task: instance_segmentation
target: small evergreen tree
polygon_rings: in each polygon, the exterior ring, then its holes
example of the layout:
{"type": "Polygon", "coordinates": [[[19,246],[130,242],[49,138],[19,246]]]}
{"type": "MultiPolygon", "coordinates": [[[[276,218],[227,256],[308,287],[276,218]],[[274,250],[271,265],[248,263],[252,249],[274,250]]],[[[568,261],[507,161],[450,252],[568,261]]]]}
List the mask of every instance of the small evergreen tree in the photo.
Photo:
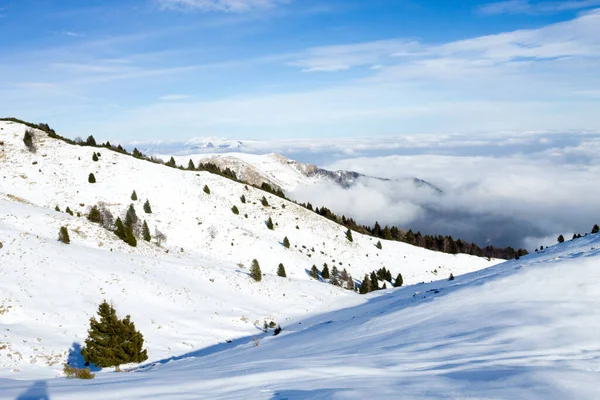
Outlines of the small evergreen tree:
{"type": "Polygon", "coordinates": [[[395,282],[394,283],[394,287],[401,287],[403,284],[403,278],[401,274],[402,273],[399,273],[396,278],[395,282]]]}
{"type": "Polygon", "coordinates": [[[135,190],[134,189],[131,195],[131,200],[133,201],[137,201],[138,199],[138,198],[137,194],[135,190]]]}
{"type": "Polygon", "coordinates": [[[93,161],[96,162],[99,160],[97,155],[96,152],[94,152],[92,158],[93,161]]]}
{"type": "Polygon", "coordinates": [[[211,193],[209,188],[206,184],[203,189],[203,190],[206,194],[210,194],[211,193]]]}
{"type": "Polygon", "coordinates": [[[143,224],[142,233],[143,239],[146,241],[151,241],[151,236],[149,228],[146,221],[144,220],[143,224]]]}
{"type": "Polygon", "coordinates": [[[58,205],[55,206],[55,211],[60,212],[61,211],[58,205]]]}
{"type": "Polygon", "coordinates": [[[250,273],[251,278],[258,282],[262,280],[262,274],[259,263],[256,259],[253,259],[251,266],[250,273]]]}
{"type": "Polygon", "coordinates": [[[33,138],[34,136],[33,131],[29,130],[26,130],[23,139],[23,141],[28,150],[32,153],[36,153],[36,148],[33,142],[33,138]]]}
{"type": "Polygon", "coordinates": [[[283,264],[281,263],[280,263],[277,270],[277,275],[280,277],[287,277],[285,269],[283,264]]]}
{"type": "Polygon", "coordinates": [[[93,173],[90,173],[88,177],[88,182],[94,184],[92,183],[96,183],[96,179],[93,173]]]}
{"type": "Polygon", "coordinates": [[[449,281],[453,281],[455,279],[452,273],[451,273],[448,279],[449,281]]]}
{"type": "Polygon", "coordinates": [[[144,212],[148,214],[151,214],[152,212],[151,206],[150,205],[149,200],[146,200],[146,201],[143,206],[144,212]]]}
{"type": "Polygon", "coordinates": [[[73,212],[67,205],[65,212],[72,216],[73,216],[73,212]]]}
{"type": "Polygon", "coordinates": [[[386,283],[384,281],[384,283],[381,289],[383,289],[381,290],[387,289],[386,283]]]}
{"type": "Polygon", "coordinates": [[[188,163],[188,170],[195,170],[196,167],[195,166],[191,158],[188,163]]]}
{"type": "Polygon", "coordinates": [[[600,228],[597,223],[593,227],[593,228],[591,232],[592,234],[596,234],[596,233],[600,232],[600,228]]]}
{"type": "Polygon", "coordinates": [[[325,279],[330,279],[330,275],[329,270],[327,264],[324,264],[324,266],[321,274],[324,280],[325,279]]]}
{"type": "Polygon", "coordinates": [[[378,249],[382,249],[382,246],[381,241],[378,241],[376,245],[376,246],[378,249]]]}
{"type": "Polygon", "coordinates": [[[148,359],[147,350],[143,349],[143,335],[135,329],[135,325],[130,319],[129,315],[121,320],[117,317],[115,309],[105,301],[98,308],[99,321],[94,316],[90,320],[90,327],[88,331],[88,337],[85,341],[85,347],[80,351],[83,357],[85,362],[93,364],[99,367],[116,367],[116,371],[120,373],[120,365],[130,363],[139,363],[148,359]]]}
{"type": "Polygon", "coordinates": [[[86,145],[92,146],[96,146],[97,145],[95,140],[93,136],[91,135],[87,138],[86,143],[86,145]]]}
{"type": "Polygon", "coordinates": [[[561,235],[563,234],[559,235],[557,239],[558,243],[563,243],[565,240],[563,235],[561,235]]]}
{"type": "Polygon", "coordinates": [[[137,224],[138,220],[138,218],[133,204],[130,204],[130,205],[127,212],[126,213],[124,225],[126,228],[128,227],[132,228],[133,227],[137,224]]]}
{"type": "Polygon", "coordinates": [[[102,221],[102,216],[100,211],[96,205],[94,205],[90,210],[87,217],[89,221],[96,223],[101,223],[102,221]]]}
{"type": "Polygon", "coordinates": [[[239,215],[239,211],[236,205],[235,205],[231,208],[232,212],[236,215],[239,215]]]}
{"type": "Polygon", "coordinates": [[[352,233],[350,229],[348,229],[346,233],[346,237],[348,241],[353,242],[353,240],[352,233]]]}
{"type": "Polygon", "coordinates": [[[136,247],[137,245],[137,240],[134,234],[133,229],[131,226],[127,226],[126,228],[125,226],[125,237],[124,241],[132,247],[136,247]]]}
{"type": "Polygon", "coordinates": [[[164,165],[166,165],[170,167],[174,168],[176,167],[176,163],[174,158],[172,156],[169,161],[164,165]]]}
{"type": "MultiPolygon", "coordinates": [[[[336,266],[334,265],[330,274],[330,283],[337,286],[340,286],[339,273],[339,272],[336,266]]],[[[324,263],[323,268],[324,269],[328,266],[326,265],[328,264],[324,263]]]]}
{"type": "Polygon", "coordinates": [[[313,278],[318,280],[319,278],[319,272],[316,266],[317,265],[313,265],[310,271],[310,273],[309,275],[313,278]]]}
{"type": "Polygon", "coordinates": [[[66,244],[70,244],[70,239],[67,227],[63,226],[61,226],[59,231],[58,240],[63,243],[66,244]]]}
{"type": "Polygon", "coordinates": [[[370,282],[369,277],[366,273],[365,275],[359,289],[359,293],[362,294],[366,294],[370,292],[370,282]]]}
{"type": "Polygon", "coordinates": [[[289,248],[290,247],[290,243],[288,238],[286,235],[283,240],[283,245],[285,248],[289,248]]]}
{"type": "Polygon", "coordinates": [[[246,203],[246,199],[245,195],[242,195],[240,198],[241,202],[244,204],[246,203]]]}
{"type": "Polygon", "coordinates": [[[261,200],[261,204],[266,207],[270,205],[269,204],[265,196],[263,196],[261,200]]]}
{"type": "Polygon", "coordinates": [[[273,230],[274,229],[273,222],[270,216],[266,223],[267,228],[271,230],[273,230]]]}
{"type": "Polygon", "coordinates": [[[115,235],[121,239],[121,240],[125,240],[126,235],[125,230],[125,228],[120,218],[121,217],[118,217],[115,223],[115,235]]]}

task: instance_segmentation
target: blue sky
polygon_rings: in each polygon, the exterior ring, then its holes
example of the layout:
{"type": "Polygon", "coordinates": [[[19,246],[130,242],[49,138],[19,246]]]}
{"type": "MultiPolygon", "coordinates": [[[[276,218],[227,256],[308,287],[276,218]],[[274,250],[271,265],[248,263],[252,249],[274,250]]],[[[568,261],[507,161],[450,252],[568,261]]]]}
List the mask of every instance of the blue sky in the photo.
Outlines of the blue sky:
{"type": "Polygon", "coordinates": [[[93,134],[98,138],[112,140],[180,140],[200,136],[261,139],[363,137],[434,133],[599,129],[600,72],[600,0],[529,1],[353,0],[88,0],[0,0],[0,114],[48,123],[62,133],[72,137],[93,134]]]}

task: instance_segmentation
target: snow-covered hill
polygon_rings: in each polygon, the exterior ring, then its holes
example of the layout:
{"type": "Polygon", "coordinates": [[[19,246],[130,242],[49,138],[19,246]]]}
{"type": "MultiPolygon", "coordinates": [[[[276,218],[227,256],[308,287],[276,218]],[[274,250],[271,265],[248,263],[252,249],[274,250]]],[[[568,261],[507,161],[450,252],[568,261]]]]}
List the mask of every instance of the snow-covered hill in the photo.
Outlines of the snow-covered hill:
{"type": "MultiPolygon", "coordinates": [[[[335,185],[345,189],[351,187],[360,182],[369,185],[369,181],[403,183],[411,190],[424,190],[431,194],[442,194],[441,190],[430,183],[418,178],[408,178],[392,181],[386,178],[373,177],[351,171],[341,170],[333,171],[321,168],[315,165],[302,163],[275,153],[261,155],[235,152],[237,153],[211,154],[204,153],[173,157],[178,165],[187,166],[190,159],[196,164],[200,162],[207,163],[212,163],[223,169],[228,168],[235,172],[238,178],[258,186],[265,182],[275,188],[279,188],[291,194],[307,187],[319,184],[335,185]]],[[[166,162],[172,155],[159,155],[166,162]]]]}
{"type": "Polygon", "coordinates": [[[384,241],[382,250],[375,248],[375,239],[355,233],[353,243],[345,239],[344,228],[301,207],[261,191],[206,172],[184,171],[140,160],[104,149],[69,145],[36,130],[34,141],[38,152],[30,153],[22,142],[26,126],[16,123],[0,122],[0,324],[0,376],[21,379],[58,376],[70,348],[82,344],[90,318],[103,298],[112,301],[120,314],[129,314],[144,334],[151,362],[260,332],[256,325],[273,320],[285,327],[310,314],[334,310],[363,302],[363,297],[332,285],[310,279],[307,272],[313,264],[320,268],[325,263],[348,271],[356,280],[364,275],[385,265],[395,275],[402,272],[406,284],[430,281],[485,268],[498,262],[469,256],[438,253],[397,242],[384,241]],[[122,215],[132,202],[139,217],[166,234],[168,240],[162,247],[139,240],[137,248],[129,247],[112,233],[88,221],[85,216],[91,206],[102,201],[115,215],[122,215]],[[265,277],[259,284],[247,276],[251,259],[258,259],[265,277]],[[60,226],[68,226],[72,244],[66,245],[56,241],[60,226]],[[278,263],[285,264],[288,278],[280,278],[275,275],[278,263]],[[154,212],[145,215],[141,206],[147,198],[154,212]],[[270,231],[264,222],[271,216],[276,228],[270,231]],[[68,205],[75,216],[53,210],[57,206],[64,211],[68,205]],[[288,250],[280,244],[286,235],[292,246],[288,250]],[[259,202],[265,194],[270,204],[267,208],[259,202]],[[96,183],[87,183],[90,172],[95,175],[96,183]],[[100,159],[94,163],[91,155],[100,151],[100,159]],[[235,204],[241,213],[237,216],[230,210],[235,204]],[[134,189],[140,200],[129,199],[134,189]],[[202,191],[205,184],[210,188],[210,195],[202,191]],[[239,200],[242,194],[248,201],[244,204],[239,200]]]}
{"type": "Polygon", "coordinates": [[[148,364],[128,373],[99,374],[93,381],[73,381],[62,379],[43,381],[22,381],[0,380],[6,398],[36,398],[71,399],[87,398],[120,399],[166,398],[171,399],[356,399],[360,398],[393,399],[600,399],[600,343],[597,332],[600,328],[600,235],[592,235],[549,248],[542,252],[458,277],[452,281],[447,280],[378,292],[357,298],[354,306],[287,322],[281,335],[261,334],[258,348],[250,336],[236,341],[189,353],[181,357],[148,364]]]}

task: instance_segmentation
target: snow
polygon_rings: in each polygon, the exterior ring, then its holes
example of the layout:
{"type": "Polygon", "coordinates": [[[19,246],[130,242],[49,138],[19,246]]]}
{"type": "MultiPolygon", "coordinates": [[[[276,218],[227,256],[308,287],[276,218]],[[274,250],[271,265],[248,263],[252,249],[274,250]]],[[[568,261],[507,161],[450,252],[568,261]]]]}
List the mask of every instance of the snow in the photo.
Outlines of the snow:
{"type": "Polygon", "coordinates": [[[174,399],[326,399],[388,398],[425,399],[455,398],[492,399],[597,399],[600,395],[598,382],[600,350],[597,334],[600,324],[600,295],[598,263],[600,236],[595,235],[552,247],[540,254],[532,255],[458,277],[453,281],[441,281],[378,292],[360,297],[361,302],[345,309],[318,314],[285,325],[280,336],[261,335],[259,347],[254,346],[249,336],[236,342],[190,353],[180,358],[147,365],[128,373],[101,373],[92,381],[72,381],[64,379],[29,381],[0,380],[0,386],[8,397],[26,393],[47,393],[51,398],[68,399],[87,397],[109,399],[165,398],[174,399]]]}
{"type": "MultiPolygon", "coordinates": [[[[120,315],[130,314],[137,327],[144,335],[150,363],[208,349],[236,339],[245,346],[249,338],[260,334],[263,321],[273,321],[287,327],[298,323],[311,316],[365,303],[367,297],[310,279],[307,272],[312,265],[345,268],[356,279],[383,266],[391,270],[393,276],[401,272],[406,284],[425,282],[482,269],[500,261],[462,255],[451,255],[429,251],[402,243],[383,241],[383,250],[375,247],[376,239],[355,233],[353,244],[345,239],[345,228],[287,201],[210,173],[177,170],[101,149],[99,162],[91,161],[95,148],[74,146],[49,138],[39,130],[35,135],[36,153],[29,153],[21,141],[26,127],[17,123],[0,122],[0,254],[0,379],[0,398],[5,390],[15,394],[34,380],[62,376],[62,364],[69,356],[69,349],[83,345],[90,317],[96,314],[98,304],[104,299],[112,301],[120,315]],[[131,248],[111,233],[88,221],[85,216],[90,206],[100,201],[105,202],[115,215],[122,215],[130,203],[134,203],[139,217],[165,233],[169,239],[162,247],[139,240],[137,248],[131,248]],[[248,276],[250,261],[257,258],[265,275],[261,283],[253,282],[248,276]],[[57,241],[58,229],[63,225],[69,228],[71,244],[65,245],[57,241]],[[288,278],[279,278],[274,274],[280,261],[285,265],[288,278]],[[141,206],[148,198],[154,213],[145,215],[141,206]],[[63,212],[68,205],[78,217],[54,211],[57,204],[63,212]],[[273,231],[265,227],[269,215],[277,225],[273,231]],[[286,235],[293,246],[286,250],[280,243],[286,235]],[[259,204],[263,194],[269,199],[269,208],[259,204]],[[89,172],[94,172],[97,183],[88,184],[89,172]],[[135,189],[139,200],[131,202],[130,195],[135,189]],[[241,215],[231,213],[232,205],[237,205],[241,215]],[[239,198],[243,193],[249,201],[243,205],[239,198]],[[204,184],[210,187],[211,195],[203,193],[204,184]],[[26,380],[15,384],[11,379],[26,380]]],[[[112,378],[104,370],[93,382],[112,378]]]]}
{"type": "Polygon", "coordinates": [[[266,195],[273,208],[263,208],[259,200],[265,193],[214,175],[173,169],[103,150],[99,163],[91,162],[92,148],[71,146],[37,135],[38,153],[30,155],[22,144],[24,126],[0,122],[0,234],[0,399],[149,399],[347,399],[370,398],[437,399],[600,399],[600,342],[597,335],[600,328],[600,235],[590,235],[508,262],[432,252],[401,243],[383,241],[383,250],[376,249],[372,238],[355,233],[353,244],[345,240],[344,228],[279,198],[266,195]],[[145,340],[149,355],[148,363],[127,366],[130,372],[99,371],[91,381],[68,380],[61,376],[61,365],[83,342],[89,322],[103,298],[112,301],[120,315],[130,314],[145,340]],[[129,247],[107,231],[85,219],[54,211],[54,205],[82,212],[100,199],[108,203],[115,214],[121,214],[130,202],[129,196],[135,188],[140,200],[135,202],[138,215],[165,232],[169,239],[163,247],[141,241],[137,248],[129,247]],[[307,277],[306,269],[327,262],[331,267],[333,258],[357,278],[384,265],[395,275],[401,271],[408,286],[362,296],[307,277]],[[251,259],[258,258],[265,276],[259,284],[246,275],[251,259]],[[264,320],[280,323],[284,331],[277,337],[258,329],[264,320]],[[71,245],[58,243],[56,237],[60,226],[69,226],[71,245]],[[274,275],[278,262],[284,262],[289,278],[283,279],[274,275]],[[154,214],[143,214],[141,204],[149,197],[154,214]],[[272,232],[263,223],[270,215],[278,225],[272,232]],[[278,242],[288,235],[293,247],[285,250],[278,242]],[[95,173],[98,184],[86,183],[89,172],[95,173]],[[236,216],[229,210],[236,203],[242,215],[236,216]],[[242,205],[238,197],[244,193],[251,203],[242,205]],[[205,183],[211,188],[211,196],[202,192],[205,183]],[[451,271],[457,279],[445,280],[451,271]]]}
{"type": "MultiPolygon", "coordinates": [[[[233,153],[215,154],[202,153],[182,156],[173,156],[178,166],[179,165],[187,166],[190,158],[196,165],[201,162],[210,162],[220,166],[221,169],[228,168],[234,171],[239,178],[260,186],[262,182],[267,182],[278,187],[287,192],[296,190],[299,188],[316,184],[316,183],[323,182],[324,178],[317,176],[307,176],[307,172],[316,166],[304,164],[275,153],[265,154],[260,155],[254,154],[231,152],[233,153]]],[[[170,159],[171,155],[158,155],[158,157],[166,161],[170,159]]]]}

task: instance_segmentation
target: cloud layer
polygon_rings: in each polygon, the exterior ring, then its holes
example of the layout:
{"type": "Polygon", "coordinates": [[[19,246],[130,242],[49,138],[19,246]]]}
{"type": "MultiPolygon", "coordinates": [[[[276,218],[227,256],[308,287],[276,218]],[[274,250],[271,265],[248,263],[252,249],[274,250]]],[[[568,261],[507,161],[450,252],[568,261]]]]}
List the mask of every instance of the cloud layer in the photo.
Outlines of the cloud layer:
{"type": "Polygon", "coordinates": [[[288,2],[291,0],[157,0],[161,8],[173,10],[204,11],[230,12],[239,13],[253,11],[259,9],[265,9],[274,7],[288,2]]]}

